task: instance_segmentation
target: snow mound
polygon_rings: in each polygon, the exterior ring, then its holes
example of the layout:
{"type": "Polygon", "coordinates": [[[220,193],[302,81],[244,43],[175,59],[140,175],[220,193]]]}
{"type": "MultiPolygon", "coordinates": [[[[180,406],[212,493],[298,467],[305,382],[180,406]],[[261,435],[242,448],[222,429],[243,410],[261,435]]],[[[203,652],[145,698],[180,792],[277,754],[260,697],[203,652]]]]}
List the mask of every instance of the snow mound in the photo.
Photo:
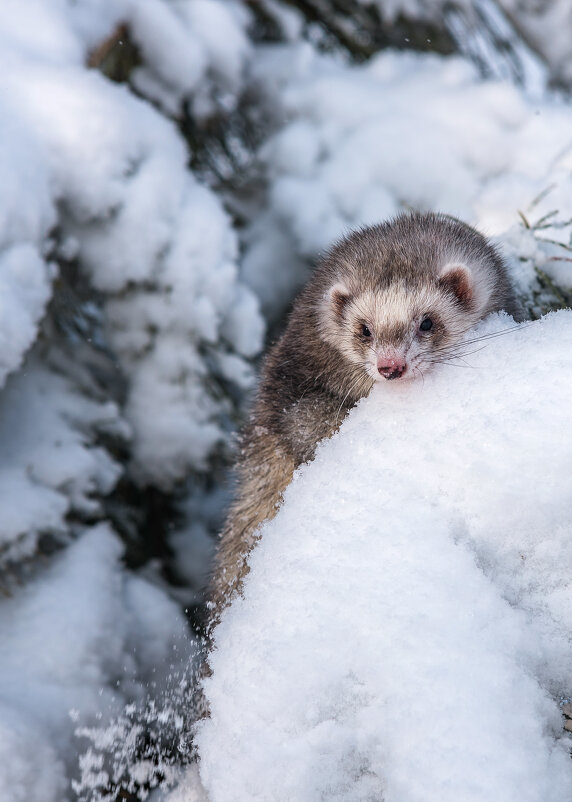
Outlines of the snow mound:
{"type": "Polygon", "coordinates": [[[572,460],[568,437],[572,370],[572,312],[565,311],[517,328],[504,314],[490,317],[468,338],[465,357],[437,368],[421,382],[381,384],[351,412],[338,434],[320,446],[314,462],[299,469],[276,518],[263,527],[261,541],[253,553],[244,592],[227,611],[216,631],[211,677],[203,683],[212,717],[199,723],[196,734],[202,780],[212,802],[348,800],[398,802],[483,802],[549,802],[568,798],[572,792],[572,767],[556,698],[572,689],[570,565],[572,557],[570,481],[572,460]]]}

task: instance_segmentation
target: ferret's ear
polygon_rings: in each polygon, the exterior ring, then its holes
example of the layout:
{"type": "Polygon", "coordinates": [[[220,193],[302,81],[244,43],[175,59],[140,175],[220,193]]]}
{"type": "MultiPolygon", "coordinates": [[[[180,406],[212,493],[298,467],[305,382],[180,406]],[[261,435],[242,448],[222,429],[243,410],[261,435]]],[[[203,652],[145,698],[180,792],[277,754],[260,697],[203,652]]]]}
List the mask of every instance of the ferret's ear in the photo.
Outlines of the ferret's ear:
{"type": "Polygon", "coordinates": [[[475,291],[474,280],[471,271],[466,265],[454,263],[449,263],[442,268],[438,278],[439,286],[446,291],[453,293],[461,305],[469,309],[474,304],[475,291]]]}
{"type": "Polygon", "coordinates": [[[346,286],[341,282],[337,282],[329,289],[329,297],[333,310],[338,316],[342,315],[345,306],[350,298],[350,293],[346,286]]]}

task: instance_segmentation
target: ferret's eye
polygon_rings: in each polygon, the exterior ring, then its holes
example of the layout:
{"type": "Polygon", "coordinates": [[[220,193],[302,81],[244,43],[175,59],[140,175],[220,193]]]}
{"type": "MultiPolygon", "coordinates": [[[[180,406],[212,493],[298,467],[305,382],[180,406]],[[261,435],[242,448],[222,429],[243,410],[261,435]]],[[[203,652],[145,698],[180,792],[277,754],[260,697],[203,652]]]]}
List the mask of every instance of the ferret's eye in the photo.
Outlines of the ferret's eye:
{"type": "Polygon", "coordinates": [[[433,326],[433,322],[430,317],[425,317],[420,324],[419,329],[424,332],[430,331],[433,326]]]}
{"type": "Polygon", "coordinates": [[[368,338],[372,336],[371,332],[367,325],[366,324],[362,324],[361,329],[361,333],[364,337],[368,338]]]}

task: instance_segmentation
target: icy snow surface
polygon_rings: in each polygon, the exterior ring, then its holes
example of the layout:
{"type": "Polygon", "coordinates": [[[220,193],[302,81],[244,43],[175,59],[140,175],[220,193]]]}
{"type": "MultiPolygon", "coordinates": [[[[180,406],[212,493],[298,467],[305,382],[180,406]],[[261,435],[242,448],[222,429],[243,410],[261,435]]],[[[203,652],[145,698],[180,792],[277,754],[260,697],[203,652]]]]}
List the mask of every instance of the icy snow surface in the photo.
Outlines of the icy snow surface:
{"type": "Polygon", "coordinates": [[[199,724],[197,735],[202,777],[211,802],[348,800],[398,802],[547,802],[571,798],[572,769],[556,698],[572,689],[571,504],[570,400],[572,389],[572,312],[565,311],[503,334],[513,321],[503,314],[486,320],[476,332],[485,339],[466,345],[469,356],[434,370],[421,381],[381,384],[350,413],[337,436],[321,444],[314,462],[299,469],[276,518],[263,527],[242,598],[236,599],[217,628],[212,677],[204,682],[212,717],[199,724]]]}

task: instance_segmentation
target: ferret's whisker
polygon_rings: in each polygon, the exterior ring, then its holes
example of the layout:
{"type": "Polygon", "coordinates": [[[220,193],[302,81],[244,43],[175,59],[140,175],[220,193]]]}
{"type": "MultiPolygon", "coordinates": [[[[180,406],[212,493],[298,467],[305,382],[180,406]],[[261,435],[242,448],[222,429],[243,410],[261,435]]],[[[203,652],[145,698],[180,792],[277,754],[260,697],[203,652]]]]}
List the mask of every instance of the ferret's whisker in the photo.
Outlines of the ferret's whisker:
{"type": "Polygon", "coordinates": [[[362,378],[359,374],[354,381],[353,381],[344,397],[341,402],[336,414],[336,419],[339,418],[342,409],[347,399],[352,391],[358,384],[362,379],[362,378]]]}
{"type": "Polygon", "coordinates": [[[440,364],[449,365],[455,367],[469,368],[473,369],[477,369],[477,366],[471,365],[467,363],[463,364],[459,364],[459,363],[451,360],[445,359],[437,359],[435,360],[427,360],[431,364],[440,364]]]}
{"type": "Polygon", "coordinates": [[[485,349],[487,346],[486,344],[468,351],[460,350],[453,354],[450,354],[451,357],[458,358],[462,358],[478,352],[485,349]]]}
{"type": "Polygon", "coordinates": [[[528,327],[534,324],[537,321],[525,321],[525,322],[494,332],[469,339],[463,341],[463,344],[468,344],[485,340],[493,339],[528,327]]]}

